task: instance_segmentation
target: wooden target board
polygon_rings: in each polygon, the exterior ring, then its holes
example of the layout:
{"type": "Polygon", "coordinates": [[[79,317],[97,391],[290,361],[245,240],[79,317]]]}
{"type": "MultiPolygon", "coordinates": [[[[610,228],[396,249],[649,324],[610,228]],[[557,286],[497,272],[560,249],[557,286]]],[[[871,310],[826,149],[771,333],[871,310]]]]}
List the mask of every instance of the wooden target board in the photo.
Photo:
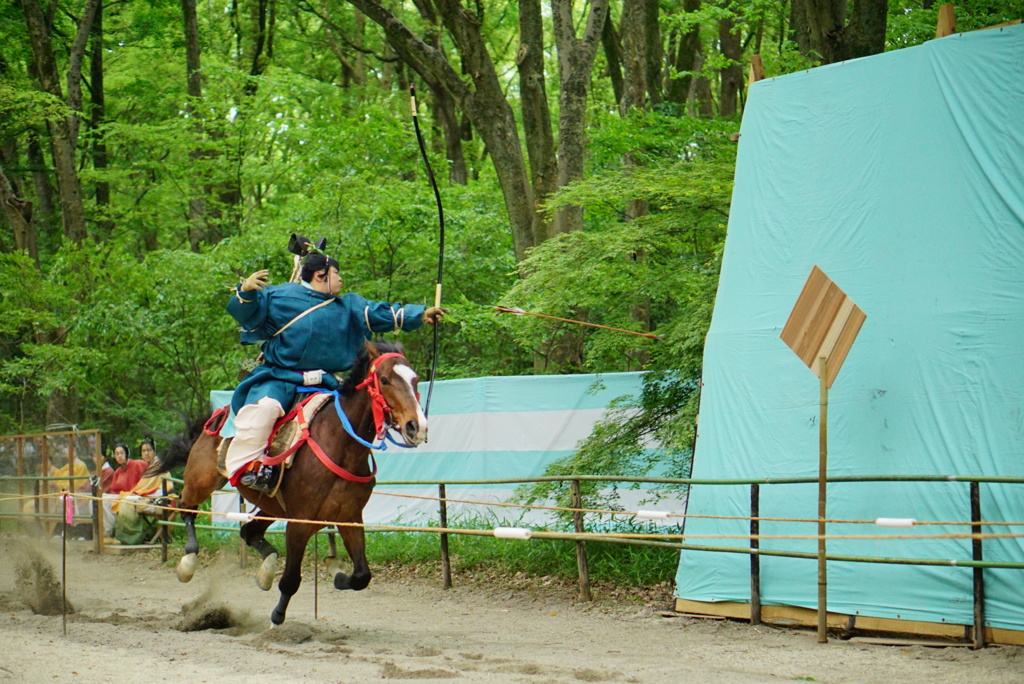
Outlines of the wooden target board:
{"type": "Polygon", "coordinates": [[[818,267],[814,266],[781,333],[780,337],[815,374],[819,375],[818,358],[826,358],[826,387],[831,387],[867,315],[818,267]]]}

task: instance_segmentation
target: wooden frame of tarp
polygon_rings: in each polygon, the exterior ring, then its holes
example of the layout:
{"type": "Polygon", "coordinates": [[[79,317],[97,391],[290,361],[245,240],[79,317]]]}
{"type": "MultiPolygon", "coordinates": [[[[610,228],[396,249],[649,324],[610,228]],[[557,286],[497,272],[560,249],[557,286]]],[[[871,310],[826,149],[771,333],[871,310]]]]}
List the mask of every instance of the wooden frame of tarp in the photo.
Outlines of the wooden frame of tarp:
{"type": "MultiPolygon", "coordinates": [[[[100,430],[70,430],[0,436],[0,448],[11,448],[14,452],[15,476],[0,476],[0,482],[16,482],[18,497],[35,496],[33,512],[24,512],[23,501],[19,501],[17,513],[6,512],[0,507],[0,519],[33,519],[41,522],[63,520],[63,507],[59,500],[45,497],[45,483],[54,482],[58,485],[58,491],[64,489],[72,493],[79,487],[82,479],[91,479],[94,475],[74,476],[74,465],[76,458],[76,441],[83,439],[91,443],[94,473],[98,474],[103,462],[102,449],[102,434],[100,430]],[[65,454],[52,454],[51,440],[66,440],[65,454]],[[67,465],[68,477],[51,477],[51,467],[61,467],[67,465]],[[25,493],[30,482],[32,494],[25,493]],[[31,450],[26,448],[27,444],[33,445],[31,450]],[[38,442],[38,453],[34,450],[38,442]]],[[[93,542],[98,553],[101,548],[103,531],[100,504],[94,500],[92,507],[93,542]]],[[[93,485],[90,492],[94,496],[99,496],[97,486],[93,485]]]]}

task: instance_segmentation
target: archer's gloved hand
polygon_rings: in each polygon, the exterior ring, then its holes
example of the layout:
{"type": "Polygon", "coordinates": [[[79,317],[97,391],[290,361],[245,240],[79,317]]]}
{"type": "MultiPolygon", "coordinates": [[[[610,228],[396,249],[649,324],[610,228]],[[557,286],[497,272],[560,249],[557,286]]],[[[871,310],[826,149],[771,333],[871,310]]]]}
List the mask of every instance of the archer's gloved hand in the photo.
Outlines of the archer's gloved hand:
{"type": "Polygon", "coordinates": [[[440,307],[430,307],[425,310],[422,317],[424,322],[434,324],[442,320],[444,315],[448,313],[448,310],[440,307]]]}
{"type": "Polygon", "coordinates": [[[325,388],[331,390],[337,390],[340,386],[340,382],[336,379],[334,375],[330,373],[324,372],[320,385],[325,388]]]}
{"type": "Polygon", "coordinates": [[[240,287],[240,291],[247,291],[262,290],[267,284],[269,273],[268,269],[262,269],[262,270],[255,272],[246,278],[242,283],[240,287]]]}

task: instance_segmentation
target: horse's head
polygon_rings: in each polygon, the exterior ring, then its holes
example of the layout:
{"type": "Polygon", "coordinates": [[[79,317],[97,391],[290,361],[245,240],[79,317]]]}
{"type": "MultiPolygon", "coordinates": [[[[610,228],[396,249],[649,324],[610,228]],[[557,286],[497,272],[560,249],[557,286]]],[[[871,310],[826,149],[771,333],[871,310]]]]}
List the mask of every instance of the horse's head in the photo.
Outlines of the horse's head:
{"type": "Polygon", "coordinates": [[[366,387],[375,403],[375,421],[379,424],[376,413],[383,411],[382,418],[386,425],[399,433],[407,445],[417,446],[427,438],[427,419],[419,403],[418,376],[406,360],[401,345],[391,345],[384,343],[371,344],[367,342],[364,349],[368,363],[367,374],[358,387],[366,387]]]}

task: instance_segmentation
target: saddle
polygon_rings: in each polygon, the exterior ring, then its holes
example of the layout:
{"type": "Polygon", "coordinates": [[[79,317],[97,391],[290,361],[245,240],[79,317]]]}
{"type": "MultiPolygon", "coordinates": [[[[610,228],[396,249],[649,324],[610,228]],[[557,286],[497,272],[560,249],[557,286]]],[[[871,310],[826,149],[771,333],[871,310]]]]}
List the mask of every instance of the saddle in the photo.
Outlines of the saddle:
{"type": "MultiPolygon", "coordinates": [[[[264,463],[271,464],[283,463],[285,469],[290,467],[300,444],[308,435],[308,426],[314,417],[333,397],[331,393],[319,392],[310,395],[301,401],[288,413],[276,423],[268,441],[267,452],[264,458],[264,463]]],[[[225,465],[225,459],[228,446],[233,438],[225,438],[218,447],[217,466],[218,471],[223,477],[228,477],[225,465]]]]}

